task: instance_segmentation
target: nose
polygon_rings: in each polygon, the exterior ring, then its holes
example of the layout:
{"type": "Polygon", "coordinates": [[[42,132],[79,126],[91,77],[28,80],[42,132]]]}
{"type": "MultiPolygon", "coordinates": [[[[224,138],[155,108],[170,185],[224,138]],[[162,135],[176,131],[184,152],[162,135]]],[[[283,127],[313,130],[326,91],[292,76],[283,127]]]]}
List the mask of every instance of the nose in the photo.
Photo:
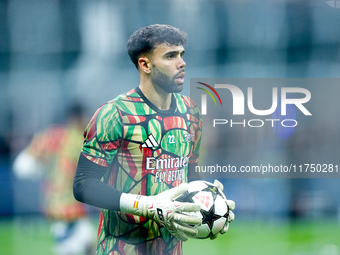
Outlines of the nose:
{"type": "Polygon", "coordinates": [[[178,65],[178,69],[182,69],[186,66],[186,62],[184,61],[182,57],[180,57],[180,60],[178,65]]]}

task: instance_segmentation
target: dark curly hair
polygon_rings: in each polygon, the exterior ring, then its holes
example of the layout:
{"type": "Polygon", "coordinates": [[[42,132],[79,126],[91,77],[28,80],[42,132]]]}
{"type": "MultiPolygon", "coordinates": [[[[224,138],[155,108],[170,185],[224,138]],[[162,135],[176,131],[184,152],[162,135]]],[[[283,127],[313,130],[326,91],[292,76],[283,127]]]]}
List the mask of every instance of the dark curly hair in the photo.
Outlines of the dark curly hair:
{"type": "Polygon", "coordinates": [[[144,27],[134,32],[129,39],[127,45],[127,50],[131,60],[138,70],[138,60],[141,54],[144,53],[148,54],[153,50],[156,45],[166,43],[170,45],[184,45],[187,40],[187,34],[183,31],[170,25],[155,24],[148,26],[144,27]]]}

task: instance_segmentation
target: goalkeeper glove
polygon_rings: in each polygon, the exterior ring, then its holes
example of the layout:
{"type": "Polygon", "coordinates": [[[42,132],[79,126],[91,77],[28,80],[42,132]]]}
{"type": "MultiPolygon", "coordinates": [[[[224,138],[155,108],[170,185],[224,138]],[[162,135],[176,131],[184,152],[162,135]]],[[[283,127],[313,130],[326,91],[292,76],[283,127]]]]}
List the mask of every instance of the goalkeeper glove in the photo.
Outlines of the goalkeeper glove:
{"type": "MultiPolygon", "coordinates": [[[[235,209],[235,202],[232,200],[228,200],[224,197],[226,201],[228,207],[229,215],[228,213],[228,218],[223,228],[216,234],[210,237],[211,240],[213,240],[217,238],[220,233],[223,234],[227,232],[229,227],[229,223],[231,223],[235,218],[235,216],[233,212],[231,211],[235,209]]],[[[217,180],[215,180],[213,184],[219,189],[222,194],[224,194],[223,191],[224,188],[222,183],[221,183],[217,180]]]]}
{"type": "Polygon", "coordinates": [[[154,220],[160,225],[166,227],[171,234],[180,240],[185,241],[190,237],[195,237],[198,231],[191,226],[201,224],[201,220],[199,218],[181,214],[183,212],[196,212],[201,209],[199,204],[182,202],[172,201],[177,197],[184,193],[188,188],[188,183],[182,183],[182,184],[174,188],[165,191],[155,196],[146,196],[123,193],[120,200],[120,206],[121,212],[135,215],[154,220]]]}

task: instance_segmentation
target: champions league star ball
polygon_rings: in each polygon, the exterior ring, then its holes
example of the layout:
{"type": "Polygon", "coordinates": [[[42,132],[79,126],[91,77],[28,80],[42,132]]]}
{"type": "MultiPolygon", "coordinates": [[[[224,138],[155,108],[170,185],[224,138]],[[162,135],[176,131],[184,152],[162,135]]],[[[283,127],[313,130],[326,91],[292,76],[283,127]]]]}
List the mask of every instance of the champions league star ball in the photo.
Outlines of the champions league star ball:
{"type": "Polygon", "coordinates": [[[187,191],[175,199],[176,201],[183,202],[193,202],[198,204],[201,206],[201,210],[198,212],[185,213],[186,215],[190,215],[198,217],[202,219],[202,224],[198,226],[194,226],[198,232],[196,238],[199,239],[203,239],[208,238],[218,233],[224,226],[228,218],[229,213],[229,209],[227,205],[227,200],[224,194],[215,186],[211,183],[204,181],[194,181],[189,183],[189,187],[187,191]]]}

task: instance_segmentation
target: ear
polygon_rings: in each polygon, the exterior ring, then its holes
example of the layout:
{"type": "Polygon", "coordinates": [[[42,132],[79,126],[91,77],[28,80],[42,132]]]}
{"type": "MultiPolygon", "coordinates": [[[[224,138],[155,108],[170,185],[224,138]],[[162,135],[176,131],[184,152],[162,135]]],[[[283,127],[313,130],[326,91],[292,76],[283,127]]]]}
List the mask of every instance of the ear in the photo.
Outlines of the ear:
{"type": "Polygon", "coordinates": [[[148,59],[150,58],[145,57],[141,57],[138,59],[138,63],[140,70],[146,73],[150,73],[151,71],[151,69],[152,65],[150,60],[148,59]]]}

